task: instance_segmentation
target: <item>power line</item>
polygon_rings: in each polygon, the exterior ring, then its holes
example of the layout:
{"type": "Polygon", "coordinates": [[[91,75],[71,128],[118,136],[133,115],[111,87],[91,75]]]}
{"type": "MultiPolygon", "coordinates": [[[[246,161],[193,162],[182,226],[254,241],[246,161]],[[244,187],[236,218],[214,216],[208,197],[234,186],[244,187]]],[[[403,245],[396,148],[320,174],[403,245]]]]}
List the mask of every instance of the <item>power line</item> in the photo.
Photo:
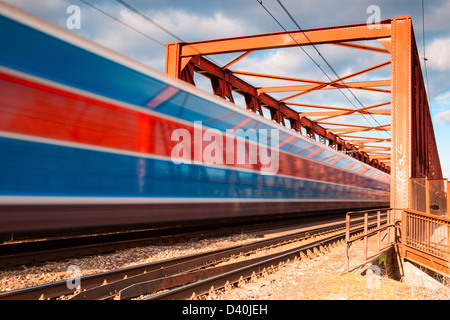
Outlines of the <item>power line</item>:
{"type": "MultiPolygon", "coordinates": [[[[424,4],[424,0],[422,0],[422,26],[423,46],[423,56],[425,71],[426,82],[428,94],[430,98],[431,99],[431,94],[429,86],[428,76],[427,67],[427,61],[425,47],[426,49],[425,40],[425,25],[424,4]]],[[[431,118],[433,118],[431,103],[431,100],[429,102],[428,102],[431,115],[431,118]]]]}
{"type": "Polygon", "coordinates": [[[145,20],[149,22],[158,28],[176,39],[181,42],[183,42],[185,41],[170,31],[166,28],[156,22],[155,21],[144,14],[137,9],[133,7],[124,1],[120,0],[115,0],[124,6],[128,9],[141,17],[145,20]]]}
{"type": "MultiPolygon", "coordinates": [[[[165,43],[163,43],[155,39],[139,30],[128,24],[115,17],[95,6],[89,3],[85,0],[79,0],[82,2],[112,19],[140,34],[155,42],[164,47],[166,47],[165,43]]],[[[146,20],[146,21],[151,23],[176,39],[181,42],[185,42],[185,41],[173,33],[168,30],[168,29],[157,23],[152,19],[142,13],[137,9],[133,7],[121,0],[116,0],[120,3],[133,12],[146,20]]],[[[218,65],[220,65],[217,62],[210,58],[206,60],[208,60],[209,60],[218,65]]]]}
{"type": "MultiPolygon", "coordinates": [[[[303,30],[297,22],[290,13],[288,9],[280,2],[282,1],[276,0],[285,12],[294,23],[298,29],[302,32],[305,37],[310,43],[317,53],[324,61],[330,69],[335,75],[338,79],[341,78],[334,69],[331,65],[325,58],[318,49],[311,41],[307,35],[303,31],[303,30]]],[[[317,63],[311,55],[307,53],[307,51],[301,46],[299,44],[291,34],[287,30],[273,15],[264,5],[261,0],[257,0],[258,2],[265,10],[277,23],[292,39],[295,42],[299,45],[299,47],[310,59],[324,74],[330,81],[333,81],[326,71],[321,67],[319,63],[317,63]]],[[[343,95],[356,110],[358,109],[354,104],[340,88],[338,88],[339,92],[343,95]]],[[[364,109],[366,107],[362,103],[348,87],[347,89],[364,109]]],[[[371,123],[365,116],[364,114],[361,114],[365,120],[369,123],[372,128],[375,127],[371,123]]],[[[379,126],[382,125],[371,115],[370,115],[379,126]]],[[[379,135],[384,138],[379,131],[378,130],[379,135]]],[[[390,135],[388,131],[384,130],[384,131],[390,135]]]]}
{"type": "Polygon", "coordinates": [[[84,0],[80,0],[80,1],[103,14],[127,27],[140,34],[157,43],[162,46],[165,47],[165,44],[151,37],[137,29],[136,29],[130,25],[111,15],[97,7],[96,7],[93,5],[84,0]]]}
{"type": "MultiPolygon", "coordinates": [[[[302,46],[299,46],[299,47],[311,60],[325,75],[331,82],[332,80],[328,75],[322,68],[302,46]]],[[[284,31],[288,33],[287,29],[285,29],[283,25],[277,20],[267,8],[263,5],[262,0],[257,0],[260,4],[265,10],[277,23],[284,31]]],[[[289,32],[290,37],[298,44],[291,34],[289,32]]]]}
{"type": "MultiPolygon", "coordinates": [[[[174,38],[180,42],[187,42],[172,32],[143,13],[139,10],[133,7],[124,1],[122,0],[115,0],[134,13],[138,15],[145,20],[150,23],[174,38]]],[[[217,65],[219,65],[220,64],[213,59],[209,57],[203,57],[206,59],[212,62],[217,65]]],[[[193,48],[195,50],[201,54],[197,49],[193,48]]]]}
{"type": "MultiPolygon", "coordinates": [[[[303,30],[294,18],[290,13],[288,9],[282,4],[281,0],[276,0],[279,4],[301,32],[302,32],[305,37],[315,50],[317,53],[327,65],[337,78],[339,79],[341,78],[337,73],[333,67],[331,65],[320,52],[318,48],[314,45],[307,35],[307,34],[303,32],[303,30]]],[[[347,88],[347,89],[358,103],[364,108],[366,107],[362,104],[362,103],[356,96],[350,88],[347,88]]],[[[357,108],[348,98],[343,92],[341,89],[340,91],[346,98],[354,107],[356,110],[357,108]]],[[[380,127],[381,125],[370,113],[369,115],[380,127]]],[[[365,120],[373,127],[369,120],[362,114],[365,120]]],[[[345,84],[345,82],[341,80],[341,83],[345,84]]],[[[390,135],[388,131],[384,131],[390,135]]]]}

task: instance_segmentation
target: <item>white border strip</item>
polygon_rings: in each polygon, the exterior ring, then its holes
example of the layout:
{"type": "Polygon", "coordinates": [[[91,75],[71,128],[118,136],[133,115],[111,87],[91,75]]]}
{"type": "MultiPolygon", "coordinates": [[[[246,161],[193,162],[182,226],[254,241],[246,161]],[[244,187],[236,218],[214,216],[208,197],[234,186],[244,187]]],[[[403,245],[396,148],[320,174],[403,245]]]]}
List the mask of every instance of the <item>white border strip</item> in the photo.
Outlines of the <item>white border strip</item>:
{"type": "MultiPolygon", "coordinates": [[[[177,198],[169,197],[165,198],[139,197],[70,197],[64,196],[60,197],[50,196],[0,196],[0,205],[41,205],[45,204],[60,205],[74,205],[97,204],[180,204],[184,203],[188,204],[199,203],[228,203],[243,202],[248,203],[293,202],[341,202],[355,201],[353,199],[282,199],[278,198],[274,199],[270,198],[177,198]]],[[[358,202],[383,202],[383,200],[358,200],[358,202]]]]}

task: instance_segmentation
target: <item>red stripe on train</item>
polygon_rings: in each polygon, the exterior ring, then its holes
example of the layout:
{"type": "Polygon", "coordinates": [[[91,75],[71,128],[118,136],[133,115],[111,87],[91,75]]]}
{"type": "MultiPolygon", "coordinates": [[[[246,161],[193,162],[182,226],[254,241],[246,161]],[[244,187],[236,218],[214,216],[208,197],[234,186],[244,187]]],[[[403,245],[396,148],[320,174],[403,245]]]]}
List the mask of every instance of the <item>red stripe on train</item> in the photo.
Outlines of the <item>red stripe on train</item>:
{"type": "MultiPolygon", "coordinates": [[[[171,141],[172,132],[177,129],[186,129],[194,138],[194,127],[175,121],[151,115],[96,99],[0,72],[0,94],[2,98],[0,104],[0,130],[4,131],[85,144],[170,157],[173,148],[179,141],[171,141]]],[[[280,152],[278,174],[321,181],[359,186],[364,186],[361,182],[363,178],[342,170],[280,152]]],[[[262,167],[258,164],[239,164],[234,154],[234,162],[226,164],[226,152],[223,156],[223,163],[228,166],[258,170],[262,167]]],[[[307,156],[324,151],[320,148],[312,152],[307,156]]],[[[194,160],[194,148],[191,148],[191,159],[194,160]]],[[[203,143],[203,150],[209,143],[203,143]]],[[[246,143],[246,151],[250,145],[246,143]]]]}

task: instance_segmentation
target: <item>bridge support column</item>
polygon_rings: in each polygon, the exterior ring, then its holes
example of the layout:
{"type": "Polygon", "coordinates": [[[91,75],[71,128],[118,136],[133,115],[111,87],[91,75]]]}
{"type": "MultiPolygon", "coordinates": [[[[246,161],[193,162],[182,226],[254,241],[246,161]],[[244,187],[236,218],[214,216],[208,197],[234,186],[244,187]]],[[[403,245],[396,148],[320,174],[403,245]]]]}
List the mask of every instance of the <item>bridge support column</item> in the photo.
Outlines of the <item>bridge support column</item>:
{"type": "MultiPolygon", "coordinates": [[[[391,53],[392,62],[391,66],[392,96],[391,102],[392,108],[391,130],[392,134],[391,141],[392,145],[391,150],[391,208],[409,208],[410,203],[409,180],[411,176],[410,169],[411,143],[410,142],[412,101],[411,96],[412,91],[411,88],[412,75],[411,70],[412,62],[411,35],[412,37],[411,20],[409,16],[396,18],[392,20],[391,53]]],[[[396,218],[401,219],[401,210],[396,214],[396,218]]]]}

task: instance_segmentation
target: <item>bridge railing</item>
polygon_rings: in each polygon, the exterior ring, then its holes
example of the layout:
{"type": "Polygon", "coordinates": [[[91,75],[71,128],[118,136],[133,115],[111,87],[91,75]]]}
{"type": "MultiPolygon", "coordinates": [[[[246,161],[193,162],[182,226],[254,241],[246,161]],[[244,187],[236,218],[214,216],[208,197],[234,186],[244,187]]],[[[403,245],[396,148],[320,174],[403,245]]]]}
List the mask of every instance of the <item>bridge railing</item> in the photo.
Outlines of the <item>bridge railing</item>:
{"type": "Polygon", "coordinates": [[[412,261],[436,272],[443,274],[450,275],[450,243],[449,239],[450,227],[450,218],[417,211],[408,209],[404,209],[402,213],[401,246],[401,252],[402,258],[412,261]]]}
{"type": "MultiPolygon", "coordinates": [[[[374,209],[351,212],[347,212],[346,217],[346,236],[345,240],[347,245],[346,245],[345,268],[346,272],[349,272],[350,259],[349,254],[351,243],[363,239],[364,241],[364,259],[368,261],[368,240],[370,236],[377,235],[377,249],[379,253],[381,249],[381,232],[389,228],[395,228],[394,219],[394,213],[391,208],[381,208],[379,209],[374,209]],[[359,222],[363,222],[364,226],[364,231],[355,235],[351,235],[351,226],[359,222]]],[[[388,231],[386,235],[388,245],[395,241],[394,237],[391,238],[391,232],[388,231]]]]}
{"type": "Polygon", "coordinates": [[[447,195],[449,187],[449,181],[445,179],[410,178],[410,206],[409,208],[415,211],[423,212],[440,216],[448,216],[448,211],[450,208],[450,199],[447,195]]]}

